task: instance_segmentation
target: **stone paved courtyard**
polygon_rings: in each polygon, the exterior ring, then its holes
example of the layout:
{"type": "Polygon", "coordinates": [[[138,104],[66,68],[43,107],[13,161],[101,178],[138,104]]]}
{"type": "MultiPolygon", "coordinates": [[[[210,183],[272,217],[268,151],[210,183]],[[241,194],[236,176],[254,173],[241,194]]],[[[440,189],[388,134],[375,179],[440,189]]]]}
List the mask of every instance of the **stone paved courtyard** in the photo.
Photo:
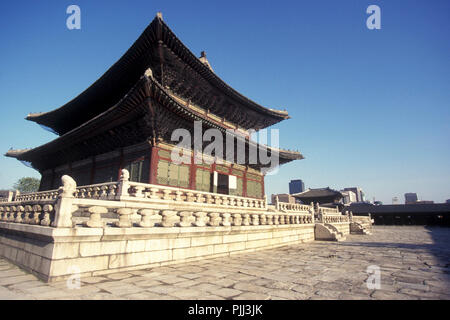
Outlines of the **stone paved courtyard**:
{"type": "Polygon", "coordinates": [[[0,299],[209,299],[446,299],[450,299],[450,228],[432,228],[417,226],[376,226],[370,236],[350,235],[345,242],[315,242],[235,255],[229,257],[212,259],[189,263],[81,279],[81,289],[68,289],[66,282],[47,284],[3,259],[0,259],[0,299]],[[367,266],[380,266],[381,283],[379,289],[367,289],[366,281],[371,274],[367,273],[367,266]]]}

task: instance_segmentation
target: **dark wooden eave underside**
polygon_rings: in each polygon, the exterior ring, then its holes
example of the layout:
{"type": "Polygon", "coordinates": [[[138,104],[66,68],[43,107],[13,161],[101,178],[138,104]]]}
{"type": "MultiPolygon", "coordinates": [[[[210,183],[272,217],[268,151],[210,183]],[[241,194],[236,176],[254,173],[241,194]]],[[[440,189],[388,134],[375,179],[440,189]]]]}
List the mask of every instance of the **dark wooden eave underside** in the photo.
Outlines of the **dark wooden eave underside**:
{"type": "Polygon", "coordinates": [[[104,75],[78,96],[58,109],[40,114],[30,114],[27,119],[48,127],[60,135],[64,134],[88,121],[117,103],[131,88],[147,68],[151,68],[156,79],[166,88],[166,86],[177,95],[198,105],[246,129],[262,129],[290,117],[286,112],[265,108],[245,97],[229,86],[195,56],[176,36],[160,18],[156,17],[128,50],[104,75]]]}
{"type": "MultiPolygon", "coordinates": [[[[188,128],[192,133],[194,121],[202,121],[203,128],[215,128],[225,133],[227,129],[220,123],[211,120],[174,100],[166,90],[152,77],[142,76],[123,99],[108,110],[69,132],[48,143],[33,149],[25,150],[21,152],[10,151],[5,155],[24,161],[30,162],[34,168],[40,171],[97,155],[142,142],[160,140],[169,141],[173,130],[177,128],[188,128]]],[[[278,153],[280,165],[303,157],[301,154],[293,151],[269,149],[271,152],[278,153]]],[[[246,140],[247,150],[249,144],[256,144],[252,141],[246,140]]],[[[256,168],[261,167],[257,165],[250,165],[256,168]]]]}

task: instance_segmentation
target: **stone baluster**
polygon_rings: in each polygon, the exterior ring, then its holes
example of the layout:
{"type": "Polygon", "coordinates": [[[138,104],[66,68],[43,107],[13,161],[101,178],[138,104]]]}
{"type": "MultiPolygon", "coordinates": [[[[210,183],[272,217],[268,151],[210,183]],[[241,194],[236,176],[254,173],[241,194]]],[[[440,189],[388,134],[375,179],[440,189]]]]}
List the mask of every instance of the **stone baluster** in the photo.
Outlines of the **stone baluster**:
{"type": "Polygon", "coordinates": [[[15,222],[18,223],[22,223],[23,221],[23,220],[22,216],[24,211],[24,207],[20,205],[18,206],[17,207],[17,212],[15,222]]]}
{"type": "Polygon", "coordinates": [[[220,196],[214,196],[214,202],[216,205],[220,205],[222,201],[220,196]]]}
{"type": "Polygon", "coordinates": [[[172,192],[172,190],[168,189],[164,189],[162,190],[164,195],[163,194],[163,199],[166,200],[172,200],[172,197],[170,195],[172,192]]]}
{"type": "Polygon", "coordinates": [[[114,222],[114,226],[121,228],[127,228],[132,227],[131,214],[133,213],[133,209],[129,208],[120,208],[116,211],[119,216],[119,221],[114,222]]]}
{"type": "Polygon", "coordinates": [[[193,212],[189,211],[181,211],[183,212],[179,212],[180,220],[181,221],[177,224],[181,227],[190,227],[192,224],[192,216],[193,212]]]}
{"type": "Polygon", "coordinates": [[[116,191],[118,187],[118,186],[114,184],[115,185],[109,185],[107,188],[107,198],[110,199],[114,199],[116,195],[116,191]]]}
{"type": "Polygon", "coordinates": [[[243,214],[242,217],[243,215],[242,225],[246,226],[250,225],[250,215],[248,214],[243,214]]]}
{"type": "Polygon", "coordinates": [[[145,196],[146,195],[142,192],[144,192],[145,188],[146,187],[138,185],[134,186],[134,191],[135,191],[133,195],[135,197],[140,198],[144,198],[145,196]]]}
{"type": "Polygon", "coordinates": [[[180,218],[177,214],[177,211],[169,210],[164,210],[162,213],[162,220],[161,225],[164,227],[174,227],[176,223],[178,223],[180,218]]]}
{"type": "Polygon", "coordinates": [[[232,216],[232,225],[234,226],[238,226],[242,225],[242,218],[241,214],[237,213],[233,213],[232,216]]]}
{"type": "Polygon", "coordinates": [[[181,201],[181,199],[182,201],[181,196],[183,193],[184,192],[178,190],[174,193],[176,194],[175,199],[177,201],[181,201]]]}
{"type": "Polygon", "coordinates": [[[228,205],[229,203],[228,197],[223,196],[221,197],[222,201],[222,205],[228,205]]]}
{"type": "Polygon", "coordinates": [[[27,223],[26,224],[30,223],[31,216],[30,218],[30,216],[32,212],[32,206],[30,205],[25,205],[24,208],[25,212],[24,214],[23,223],[27,223]]]}
{"type": "Polygon", "coordinates": [[[207,225],[212,226],[219,226],[221,222],[222,218],[221,218],[219,213],[213,212],[209,212],[211,213],[208,213],[209,218],[210,218],[208,223],[207,224],[207,225]]]}
{"type": "Polygon", "coordinates": [[[227,213],[221,213],[222,220],[221,223],[222,226],[231,226],[231,214],[227,213]]]}
{"type": "Polygon", "coordinates": [[[267,223],[267,215],[263,213],[264,214],[260,214],[260,224],[262,225],[266,225],[267,223]]]}
{"type": "Polygon", "coordinates": [[[100,199],[104,199],[107,198],[107,191],[109,187],[107,186],[101,186],[100,188],[100,192],[99,197],[100,199]]]}
{"type": "Polygon", "coordinates": [[[285,216],[280,214],[276,215],[278,216],[278,224],[281,225],[285,223],[284,218],[285,216]]]}
{"type": "Polygon", "coordinates": [[[150,189],[150,198],[153,199],[159,199],[158,192],[159,192],[159,188],[153,188],[155,187],[151,188],[150,189]]]}
{"type": "Polygon", "coordinates": [[[4,220],[5,216],[4,218],[5,212],[5,207],[1,206],[0,207],[0,221],[4,221],[4,220]]]}
{"type": "Polygon", "coordinates": [[[195,218],[194,225],[198,227],[202,227],[206,225],[207,221],[207,213],[203,212],[199,211],[201,212],[196,212],[193,214],[195,218]]]}
{"type": "Polygon", "coordinates": [[[40,224],[40,215],[42,211],[42,207],[39,205],[33,205],[33,216],[29,223],[32,224],[40,224]]]}
{"type": "Polygon", "coordinates": [[[205,200],[204,196],[202,195],[204,194],[198,193],[197,193],[196,197],[195,202],[199,203],[203,203],[205,200]]]}
{"type": "Polygon", "coordinates": [[[53,212],[53,207],[51,204],[47,204],[43,206],[43,211],[44,213],[43,218],[40,223],[43,226],[50,226],[51,222],[51,217],[50,217],[52,210],[53,212]]]}
{"type": "Polygon", "coordinates": [[[194,194],[191,192],[187,192],[186,195],[186,201],[189,202],[193,202],[195,198],[194,199],[194,194]]]}
{"type": "Polygon", "coordinates": [[[103,228],[104,224],[102,220],[101,214],[106,214],[108,211],[106,207],[96,206],[91,206],[93,207],[89,207],[87,211],[91,214],[88,221],[84,222],[84,226],[92,228],[103,228]]]}
{"type": "Polygon", "coordinates": [[[279,225],[280,223],[280,215],[278,214],[274,214],[273,217],[273,224],[275,225],[279,225]]]}
{"type": "Polygon", "coordinates": [[[251,217],[251,224],[254,225],[258,225],[260,224],[259,219],[260,221],[259,216],[259,214],[252,214],[251,217]]]}
{"type": "Polygon", "coordinates": [[[6,206],[5,209],[4,217],[3,221],[8,222],[9,220],[11,208],[8,206],[6,206]]]}
{"type": "Polygon", "coordinates": [[[158,212],[158,210],[148,209],[140,209],[139,211],[138,209],[138,214],[141,215],[141,220],[138,225],[141,227],[154,227],[155,223],[152,219],[158,212]]]}
{"type": "Polygon", "coordinates": [[[213,202],[212,197],[212,195],[208,194],[206,194],[206,202],[207,204],[211,204],[213,202]]]}
{"type": "Polygon", "coordinates": [[[15,216],[17,211],[17,207],[15,206],[11,206],[10,208],[10,212],[8,220],[10,222],[14,222],[15,220],[15,216]]]}
{"type": "Polygon", "coordinates": [[[243,199],[242,202],[243,202],[242,206],[245,208],[248,207],[248,200],[247,199],[243,199]]]}

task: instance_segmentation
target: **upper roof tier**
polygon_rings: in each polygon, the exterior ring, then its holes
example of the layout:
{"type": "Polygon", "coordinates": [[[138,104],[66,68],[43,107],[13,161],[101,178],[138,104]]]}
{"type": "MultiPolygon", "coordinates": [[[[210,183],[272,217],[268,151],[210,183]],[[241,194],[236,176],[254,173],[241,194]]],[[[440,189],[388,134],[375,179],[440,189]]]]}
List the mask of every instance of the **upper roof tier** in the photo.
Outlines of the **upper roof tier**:
{"type": "Polygon", "coordinates": [[[141,35],[122,57],[104,74],[81,94],[66,104],[52,111],[41,113],[30,114],[25,118],[50,128],[59,135],[66,133],[88,121],[116,104],[136,83],[147,68],[151,68],[156,79],[169,91],[185,100],[203,108],[220,117],[242,128],[259,130],[289,118],[287,112],[266,108],[247,98],[232,88],[216,75],[208,62],[204,53],[199,59],[183,44],[163,21],[159,13],[141,35]]]}

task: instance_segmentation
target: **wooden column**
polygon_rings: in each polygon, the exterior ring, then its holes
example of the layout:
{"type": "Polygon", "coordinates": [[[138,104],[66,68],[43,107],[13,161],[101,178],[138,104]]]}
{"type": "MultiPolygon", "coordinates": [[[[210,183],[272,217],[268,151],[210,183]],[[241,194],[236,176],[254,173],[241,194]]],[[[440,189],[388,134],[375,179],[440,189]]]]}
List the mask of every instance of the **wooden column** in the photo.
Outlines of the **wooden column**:
{"type": "Polygon", "coordinates": [[[191,160],[190,171],[190,175],[189,188],[193,190],[196,190],[196,178],[197,166],[195,162],[195,152],[196,154],[195,148],[192,153],[191,160]]]}
{"type": "Polygon", "coordinates": [[[247,197],[247,171],[248,169],[246,165],[243,176],[243,190],[242,195],[243,197],[247,197]]]}
{"type": "Polygon", "coordinates": [[[158,156],[158,149],[156,146],[152,145],[151,144],[150,158],[150,162],[149,175],[150,173],[149,179],[149,183],[152,184],[156,184],[157,182],[157,176],[158,156]]]}

